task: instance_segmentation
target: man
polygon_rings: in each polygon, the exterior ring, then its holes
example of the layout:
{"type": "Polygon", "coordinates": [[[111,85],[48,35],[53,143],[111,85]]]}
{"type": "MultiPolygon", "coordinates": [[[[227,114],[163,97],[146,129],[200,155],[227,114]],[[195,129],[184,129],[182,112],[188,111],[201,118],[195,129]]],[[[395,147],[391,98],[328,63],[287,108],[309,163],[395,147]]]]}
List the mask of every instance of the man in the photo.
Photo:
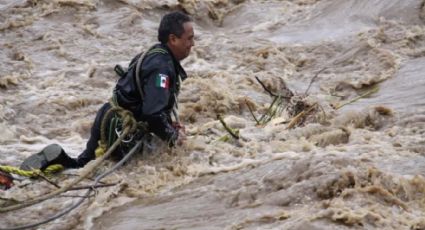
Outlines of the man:
{"type": "MultiPolygon", "coordinates": [[[[172,112],[177,106],[177,98],[180,88],[180,84],[187,76],[179,62],[189,55],[191,49],[194,45],[194,33],[192,19],[188,16],[179,12],[174,12],[165,15],[162,19],[158,31],[158,39],[160,43],[155,45],[151,48],[142,56],[142,54],[137,55],[131,62],[127,72],[123,72],[114,90],[114,96],[115,100],[119,106],[132,112],[137,121],[145,121],[148,125],[148,130],[172,146],[182,138],[182,134],[179,131],[181,126],[178,122],[178,117],[175,119],[178,123],[173,123],[171,117],[172,112]]],[[[53,163],[60,163],[69,168],[75,168],[82,167],[90,161],[96,158],[95,151],[98,147],[101,136],[101,129],[102,121],[111,107],[110,103],[105,103],[98,112],[91,130],[91,135],[87,143],[86,149],[75,159],[68,157],[58,145],[52,145],[48,146],[41,152],[27,159],[20,168],[41,168],[47,167],[47,163],[43,164],[35,165],[42,157],[45,162],[53,163]],[[46,154],[54,155],[58,157],[45,156],[46,154]],[[56,158],[52,161],[47,158],[56,158]],[[34,164],[30,167],[26,164],[34,164]]]]}

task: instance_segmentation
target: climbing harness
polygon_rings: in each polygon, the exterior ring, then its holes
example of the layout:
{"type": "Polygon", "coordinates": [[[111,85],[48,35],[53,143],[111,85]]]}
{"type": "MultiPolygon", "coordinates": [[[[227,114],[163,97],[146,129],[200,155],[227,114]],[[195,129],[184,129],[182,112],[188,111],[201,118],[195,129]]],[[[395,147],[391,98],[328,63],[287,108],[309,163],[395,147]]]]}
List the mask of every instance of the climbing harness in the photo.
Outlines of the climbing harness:
{"type": "Polygon", "coordinates": [[[98,147],[95,151],[96,157],[100,157],[115,143],[117,139],[123,136],[120,142],[120,148],[114,152],[120,158],[126,154],[121,154],[116,151],[124,152],[134,146],[134,141],[138,139],[147,132],[147,125],[143,122],[137,122],[131,112],[119,106],[116,99],[116,95],[114,92],[112,97],[109,101],[111,108],[107,110],[101,122],[100,136],[101,137],[98,143],[98,147]],[[130,127],[130,132],[124,135],[124,127],[130,127]]]}

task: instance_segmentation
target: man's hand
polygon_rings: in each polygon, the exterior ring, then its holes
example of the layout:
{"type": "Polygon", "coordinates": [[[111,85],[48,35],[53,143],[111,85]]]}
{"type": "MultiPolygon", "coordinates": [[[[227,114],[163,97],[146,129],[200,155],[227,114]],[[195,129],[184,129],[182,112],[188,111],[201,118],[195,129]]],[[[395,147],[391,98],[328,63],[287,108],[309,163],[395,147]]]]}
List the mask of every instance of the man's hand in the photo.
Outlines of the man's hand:
{"type": "Polygon", "coordinates": [[[173,121],[172,125],[174,128],[180,132],[186,133],[185,132],[185,126],[180,123],[174,122],[173,121]]]}

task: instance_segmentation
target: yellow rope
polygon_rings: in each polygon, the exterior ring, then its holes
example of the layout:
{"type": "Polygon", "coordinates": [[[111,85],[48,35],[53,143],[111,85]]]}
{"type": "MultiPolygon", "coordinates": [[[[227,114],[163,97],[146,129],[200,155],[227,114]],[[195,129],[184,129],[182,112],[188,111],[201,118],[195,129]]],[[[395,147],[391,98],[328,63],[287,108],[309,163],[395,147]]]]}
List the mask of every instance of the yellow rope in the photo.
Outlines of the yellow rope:
{"type": "Polygon", "coordinates": [[[49,165],[43,172],[44,174],[49,175],[59,172],[65,169],[63,165],[59,164],[52,164],[54,165],[49,165]]]}
{"type": "Polygon", "coordinates": [[[99,144],[97,148],[96,147],[95,154],[96,158],[98,158],[104,155],[107,149],[106,145],[104,144],[100,141],[98,142],[99,144]]]}
{"type": "Polygon", "coordinates": [[[29,177],[35,177],[41,173],[41,170],[22,170],[16,167],[12,166],[0,166],[0,170],[4,172],[10,173],[22,176],[29,177]]]}
{"type": "Polygon", "coordinates": [[[50,175],[54,173],[58,172],[64,169],[64,168],[62,165],[58,164],[53,164],[55,165],[50,165],[43,171],[39,169],[29,170],[23,170],[13,166],[0,166],[0,171],[1,171],[18,175],[26,177],[36,177],[41,174],[50,175]]]}

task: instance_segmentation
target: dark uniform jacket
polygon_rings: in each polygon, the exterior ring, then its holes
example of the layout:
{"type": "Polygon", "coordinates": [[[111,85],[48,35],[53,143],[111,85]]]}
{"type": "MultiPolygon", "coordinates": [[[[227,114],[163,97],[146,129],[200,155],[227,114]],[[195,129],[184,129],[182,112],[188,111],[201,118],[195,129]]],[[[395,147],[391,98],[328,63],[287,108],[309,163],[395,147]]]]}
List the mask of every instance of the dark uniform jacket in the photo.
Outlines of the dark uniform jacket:
{"type": "MultiPolygon", "coordinates": [[[[173,107],[176,103],[177,97],[180,87],[180,79],[184,80],[187,76],[183,68],[166,45],[158,44],[148,51],[141,65],[139,76],[142,87],[143,97],[140,96],[136,81],[136,64],[140,54],[133,58],[129,66],[127,73],[118,80],[114,91],[118,104],[125,109],[130,110],[138,121],[143,121],[147,122],[149,130],[159,137],[172,145],[178,136],[178,132],[172,125],[171,115],[173,107]]],[[[82,167],[91,160],[95,159],[95,151],[98,146],[101,134],[101,124],[104,117],[107,112],[112,106],[106,102],[98,112],[91,130],[91,134],[84,151],[79,155],[77,159],[72,159],[63,166],[73,168],[82,167]]]]}
{"type": "Polygon", "coordinates": [[[167,141],[174,141],[177,137],[178,133],[171,124],[171,113],[179,92],[180,86],[180,79],[184,80],[187,76],[183,68],[173,55],[166,45],[158,44],[149,50],[144,59],[141,66],[139,75],[142,87],[143,97],[140,96],[136,81],[136,64],[140,54],[131,61],[127,74],[120,79],[117,84],[115,90],[118,104],[122,107],[131,111],[137,120],[146,121],[151,132],[155,133],[160,138],[167,141]]]}

